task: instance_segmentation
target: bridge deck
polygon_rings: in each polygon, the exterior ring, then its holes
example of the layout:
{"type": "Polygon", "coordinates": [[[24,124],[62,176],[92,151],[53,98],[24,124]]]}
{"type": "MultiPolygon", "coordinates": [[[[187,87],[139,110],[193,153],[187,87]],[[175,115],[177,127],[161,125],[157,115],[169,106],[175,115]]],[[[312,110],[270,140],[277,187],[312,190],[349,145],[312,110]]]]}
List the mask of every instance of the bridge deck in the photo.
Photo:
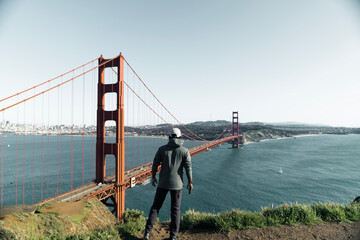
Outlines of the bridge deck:
{"type": "MultiPolygon", "coordinates": [[[[91,197],[95,197],[102,200],[111,196],[115,194],[115,176],[113,176],[106,178],[105,182],[101,184],[92,183],[62,194],[52,198],[42,201],[37,204],[42,204],[49,203],[57,201],[75,201],[84,198],[91,197]]],[[[125,172],[125,181],[120,185],[125,185],[126,188],[132,187],[136,184],[140,184],[144,182],[147,178],[151,177],[152,163],[151,162],[132,169],[125,172]]],[[[189,149],[191,156],[194,156],[200,153],[208,150],[221,144],[232,140],[238,138],[235,136],[233,136],[209,142],[198,146],[193,147],[189,149]]]]}

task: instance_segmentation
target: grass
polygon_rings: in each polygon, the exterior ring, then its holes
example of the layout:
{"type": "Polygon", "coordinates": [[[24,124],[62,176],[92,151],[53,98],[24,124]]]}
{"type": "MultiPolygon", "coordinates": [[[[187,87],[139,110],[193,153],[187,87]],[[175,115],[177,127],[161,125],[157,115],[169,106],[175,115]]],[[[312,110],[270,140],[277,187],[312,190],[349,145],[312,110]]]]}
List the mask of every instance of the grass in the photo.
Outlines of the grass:
{"type": "Polygon", "coordinates": [[[145,226],[146,219],[141,211],[137,210],[131,210],[127,209],[123,215],[122,221],[124,222],[116,225],[111,225],[105,229],[99,230],[95,230],[79,234],[71,235],[67,235],[63,233],[56,232],[48,236],[44,236],[38,240],[48,240],[52,239],[61,240],[89,240],[93,239],[112,240],[119,240],[124,239],[128,240],[135,239],[139,239],[136,237],[143,233],[145,226]]]}
{"type": "Polygon", "coordinates": [[[122,219],[123,223],[119,224],[118,227],[119,232],[120,236],[124,239],[136,239],[136,237],[144,232],[146,220],[144,216],[143,217],[143,212],[138,210],[131,210],[127,209],[123,215],[122,219]]]}
{"type": "Polygon", "coordinates": [[[117,240],[126,239],[121,237],[118,230],[116,226],[113,225],[103,230],[95,230],[85,233],[74,235],[63,237],[59,236],[55,239],[64,240],[85,240],[96,239],[113,240],[117,240]]]}
{"type": "Polygon", "coordinates": [[[16,238],[14,234],[0,227],[0,239],[9,240],[13,240],[13,239],[15,240],[16,238]]]}
{"type": "Polygon", "coordinates": [[[46,208],[48,206],[52,204],[50,203],[45,203],[47,204],[38,205],[36,206],[35,213],[42,213],[42,210],[46,208]]]}
{"type": "Polygon", "coordinates": [[[276,208],[263,208],[262,214],[266,219],[266,226],[272,226],[291,225],[295,226],[299,224],[312,225],[318,223],[323,220],[317,216],[311,205],[299,204],[295,203],[290,205],[288,204],[284,204],[276,208]]]}
{"type": "Polygon", "coordinates": [[[186,229],[207,228],[226,232],[231,230],[244,229],[261,228],[271,226],[275,226],[290,225],[295,226],[300,224],[311,225],[317,224],[323,222],[348,222],[360,220],[360,203],[351,203],[346,205],[333,203],[314,203],[310,205],[294,203],[296,204],[284,204],[277,207],[271,207],[263,208],[261,212],[254,212],[235,210],[228,212],[223,212],[216,214],[204,213],[196,212],[192,210],[187,211],[181,218],[181,225],[182,229],[186,229]]]}
{"type": "MultiPolygon", "coordinates": [[[[294,203],[295,204],[284,204],[277,207],[268,207],[264,208],[259,212],[253,212],[237,210],[233,210],[228,212],[222,212],[215,214],[197,212],[193,210],[187,211],[181,218],[181,229],[211,229],[217,231],[227,232],[231,230],[261,228],[271,226],[275,226],[290,225],[295,226],[299,224],[311,225],[323,222],[348,222],[360,220],[360,203],[351,203],[346,205],[333,203],[314,203],[310,205],[294,203]]],[[[102,230],[94,230],[89,232],[68,236],[66,233],[57,231],[41,238],[41,240],[55,239],[64,240],[119,239],[136,239],[143,234],[146,220],[141,211],[127,209],[123,216],[123,223],[115,225],[111,225],[107,228],[102,230]]],[[[4,239],[13,239],[13,234],[0,228],[0,237],[9,237],[4,239]]]]}
{"type": "MultiPolygon", "coordinates": [[[[52,213],[49,213],[43,216],[42,215],[39,217],[46,220],[44,228],[49,229],[40,237],[30,234],[27,235],[29,239],[34,240],[90,240],[94,239],[109,240],[125,240],[138,239],[137,237],[143,234],[145,228],[145,224],[146,220],[141,211],[137,210],[131,210],[127,209],[123,215],[122,223],[110,225],[105,229],[94,230],[78,234],[70,235],[67,234],[64,224],[60,220],[56,218],[56,214],[52,213]]],[[[14,233],[0,227],[0,240],[9,240],[16,239],[14,233]]],[[[38,228],[43,227],[39,223],[36,218],[34,218],[30,227],[32,229],[25,229],[31,232],[35,232],[34,228],[38,228]]],[[[22,217],[32,217],[30,216],[25,216],[22,213],[22,217]]]]}
{"type": "MultiPolygon", "coordinates": [[[[123,215],[122,221],[124,222],[116,225],[111,225],[107,228],[102,230],[95,230],[85,233],[68,236],[60,236],[58,235],[51,239],[68,240],[87,240],[94,239],[115,240],[119,240],[124,239],[128,240],[135,239],[139,239],[136,237],[143,233],[145,226],[146,219],[145,218],[142,211],[136,210],[131,210],[127,209],[123,215]]],[[[51,238],[47,238],[46,240],[51,238]]]]}

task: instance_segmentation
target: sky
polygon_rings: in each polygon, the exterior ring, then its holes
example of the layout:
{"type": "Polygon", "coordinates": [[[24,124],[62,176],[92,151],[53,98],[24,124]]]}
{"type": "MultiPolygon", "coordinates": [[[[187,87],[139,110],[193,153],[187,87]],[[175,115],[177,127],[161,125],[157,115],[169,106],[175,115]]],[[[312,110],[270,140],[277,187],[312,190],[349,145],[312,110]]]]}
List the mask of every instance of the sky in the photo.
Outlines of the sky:
{"type": "Polygon", "coordinates": [[[47,80],[102,55],[106,58],[112,58],[121,52],[155,94],[182,123],[213,120],[231,120],[232,111],[239,111],[239,122],[284,122],[288,121],[350,127],[360,127],[360,112],[357,107],[360,101],[360,0],[276,0],[174,1],[164,0],[150,1],[146,0],[130,1],[117,0],[95,1],[0,0],[0,98],[47,80]]]}

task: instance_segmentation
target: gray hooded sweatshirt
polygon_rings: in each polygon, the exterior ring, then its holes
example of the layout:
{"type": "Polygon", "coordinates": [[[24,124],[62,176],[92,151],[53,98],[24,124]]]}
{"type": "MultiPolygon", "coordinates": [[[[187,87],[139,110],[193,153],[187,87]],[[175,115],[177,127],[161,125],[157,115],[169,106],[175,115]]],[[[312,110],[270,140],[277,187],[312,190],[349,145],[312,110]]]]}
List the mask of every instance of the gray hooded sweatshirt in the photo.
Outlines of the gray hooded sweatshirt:
{"type": "Polygon", "coordinates": [[[154,158],[152,169],[152,175],[155,176],[158,166],[161,165],[161,170],[159,174],[159,178],[158,187],[171,190],[181,190],[183,187],[183,168],[185,168],[187,177],[188,180],[192,178],[191,157],[188,148],[182,147],[183,143],[183,140],[176,138],[170,138],[168,144],[163,146],[159,148],[154,158]]]}

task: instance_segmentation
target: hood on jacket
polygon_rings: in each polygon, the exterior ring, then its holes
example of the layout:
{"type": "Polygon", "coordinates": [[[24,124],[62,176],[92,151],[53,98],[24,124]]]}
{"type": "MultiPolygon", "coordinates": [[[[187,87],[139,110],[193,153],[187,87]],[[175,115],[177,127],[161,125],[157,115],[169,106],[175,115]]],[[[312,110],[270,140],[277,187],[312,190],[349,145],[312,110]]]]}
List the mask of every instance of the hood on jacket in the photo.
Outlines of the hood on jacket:
{"type": "Polygon", "coordinates": [[[170,146],[176,148],[180,147],[184,144],[184,140],[183,140],[179,138],[170,138],[168,144],[170,146]]]}

